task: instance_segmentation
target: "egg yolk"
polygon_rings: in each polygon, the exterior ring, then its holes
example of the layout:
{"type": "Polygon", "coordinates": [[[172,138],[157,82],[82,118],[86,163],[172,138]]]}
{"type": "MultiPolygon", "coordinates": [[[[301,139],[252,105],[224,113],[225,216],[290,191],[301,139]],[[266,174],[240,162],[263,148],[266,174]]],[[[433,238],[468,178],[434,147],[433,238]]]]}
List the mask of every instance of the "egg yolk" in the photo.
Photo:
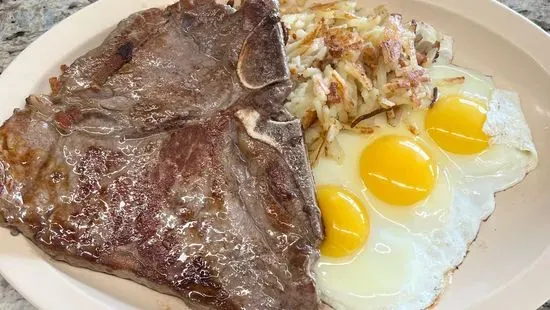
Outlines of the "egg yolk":
{"type": "Polygon", "coordinates": [[[469,99],[458,96],[450,96],[439,99],[432,108],[428,111],[425,122],[425,126],[427,131],[434,141],[445,151],[457,154],[466,155],[477,154],[487,149],[489,138],[483,131],[483,126],[486,120],[487,112],[483,104],[475,99],[469,99]]]}
{"type": "Polygon", "coordinates": [[[400,136],[384,136],[366,147],[360,158],[360,173],[365,186],[377,198],[392,205],[403,206],[411,205],[423,200],[430,194],[436,181],[437,173],[437,167],[429,155],[414,139],[400,136]]]}
{"type": "Polygon", "coordinates": [[[325,229],[325,238],[320,249],[323,256],[338,258],[349,256],[355,253],[362,248],[368,237],[370,229],[370,225],[367,210],[356,195],[341,187],[333,186],[321,186],[317,188],[317,199],[320,208],[325,229]]]}

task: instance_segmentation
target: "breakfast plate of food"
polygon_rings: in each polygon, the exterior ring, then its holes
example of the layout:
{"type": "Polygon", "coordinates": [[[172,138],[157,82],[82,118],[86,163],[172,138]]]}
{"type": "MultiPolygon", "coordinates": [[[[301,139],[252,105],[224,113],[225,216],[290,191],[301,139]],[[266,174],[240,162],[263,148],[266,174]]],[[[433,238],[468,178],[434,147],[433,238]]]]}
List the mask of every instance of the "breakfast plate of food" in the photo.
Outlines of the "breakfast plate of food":
{"type": "Polygon", "coordinates": [[[24,51],[0,76],[1,116],[0,137],[0,272],[21,294],[41,309],[495,309],[536,308],[550,296],[550,289],[545,284],[550,268],[550,192],[544,188],[550,181],[549,153],[550,37],[527,20],[493,1],[394,0],[287,1],[100,0],[55,26],[24,51]]]}

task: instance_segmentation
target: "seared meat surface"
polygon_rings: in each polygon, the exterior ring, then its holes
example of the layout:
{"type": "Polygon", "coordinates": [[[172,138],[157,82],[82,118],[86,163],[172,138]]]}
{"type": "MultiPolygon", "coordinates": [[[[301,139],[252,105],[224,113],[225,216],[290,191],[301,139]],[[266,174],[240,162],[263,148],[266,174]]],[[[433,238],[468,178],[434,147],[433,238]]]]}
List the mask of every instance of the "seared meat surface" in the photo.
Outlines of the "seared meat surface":
{"type": "Polygon", "coordinates": [[[305,151],[300,123],[289,116],[282,105],[291,88],[284,52],[284,36],[275,0],[247,0],[238,11],[210,0],[183,0],[165,9],[152,9],[135,14],[120,23],[102,45],[76,60],[58,79],[51,80],[53,91],[52,95],[31,95],[25,108],[17,111],[0,129],[0,225],[20,231],[53,258],[75,265],[133,280],[161,292],[181,297],[190,307],[197,309],[318,309],[319,302],[310,267],[318,257],[318,247],[322,239],[322,226],[314,195],[314,186],[305,151]]]}

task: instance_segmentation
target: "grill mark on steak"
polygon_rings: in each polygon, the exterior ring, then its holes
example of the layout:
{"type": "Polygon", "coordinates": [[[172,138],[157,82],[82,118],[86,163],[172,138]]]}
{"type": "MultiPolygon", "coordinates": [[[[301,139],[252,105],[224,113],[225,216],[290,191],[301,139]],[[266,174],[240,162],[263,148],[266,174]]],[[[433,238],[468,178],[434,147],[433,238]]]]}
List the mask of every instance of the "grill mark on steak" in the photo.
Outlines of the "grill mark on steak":
{"type": "Polygon", "coordinates": [[[300,123],[287,113],[282,104],[290,90],[289,72],[285,62],[283,29],[279,21],[277,6],[274,0],[247,0],[238,11],[210,0],[182,0],[164,10],[153,9],[137,13],[122,21],[101,45],[78,59],[59,77],[54,94],[30,96],[24,109],[17,111],[0,129],[0,225],[18,230],[54,258],[75,265],[133,280],[160,292],[178,296],[194,309],[318,309],[319,302],[310,268],[319,255],[317,250],[322,238],[320,214],[315,202],[313,182],[306,155],[300,123]]]}

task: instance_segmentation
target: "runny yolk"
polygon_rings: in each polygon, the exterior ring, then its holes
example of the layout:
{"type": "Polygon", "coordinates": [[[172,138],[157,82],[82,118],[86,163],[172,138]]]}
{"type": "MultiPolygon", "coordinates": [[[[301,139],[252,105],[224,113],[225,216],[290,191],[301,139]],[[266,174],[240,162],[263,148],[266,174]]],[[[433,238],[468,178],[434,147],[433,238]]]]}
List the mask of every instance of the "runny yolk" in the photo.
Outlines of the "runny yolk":
{"type": "Polygon", "coordinates": [[[489,138],[483,131],[483,127],[487,116],[487,112],[483,103],[473,99],[469,99],[455,95],[441,98],[435,104],[427,113],[425,121],[425,126],[426,130],[435,142],[445,151],[457,154],[466,155],[477,154],[487,149],[489,138]]]}
{"type": "Polygon", "coordinates": [[[320,208],[325,229],[325,238],[321,246],[321,254],[328,257],[339,258],[352,255],[362,248],[367,240],[370,230],[370,226],[368,214],[365,207],[358,197],[346,189],[338,186],[319,186],[317,189],[317,200],[320,208]]]}
{"type": "Polygon", "coordinates": [[[379,199],[389,204],[400,206],[406,206],[414,204],[427,198],[433,189],[437,175],[437,167],[428,153],[412,138],[391,135],[380,138],[365,148],[360,159],[360,174],[367,189],[379,199]]]}

